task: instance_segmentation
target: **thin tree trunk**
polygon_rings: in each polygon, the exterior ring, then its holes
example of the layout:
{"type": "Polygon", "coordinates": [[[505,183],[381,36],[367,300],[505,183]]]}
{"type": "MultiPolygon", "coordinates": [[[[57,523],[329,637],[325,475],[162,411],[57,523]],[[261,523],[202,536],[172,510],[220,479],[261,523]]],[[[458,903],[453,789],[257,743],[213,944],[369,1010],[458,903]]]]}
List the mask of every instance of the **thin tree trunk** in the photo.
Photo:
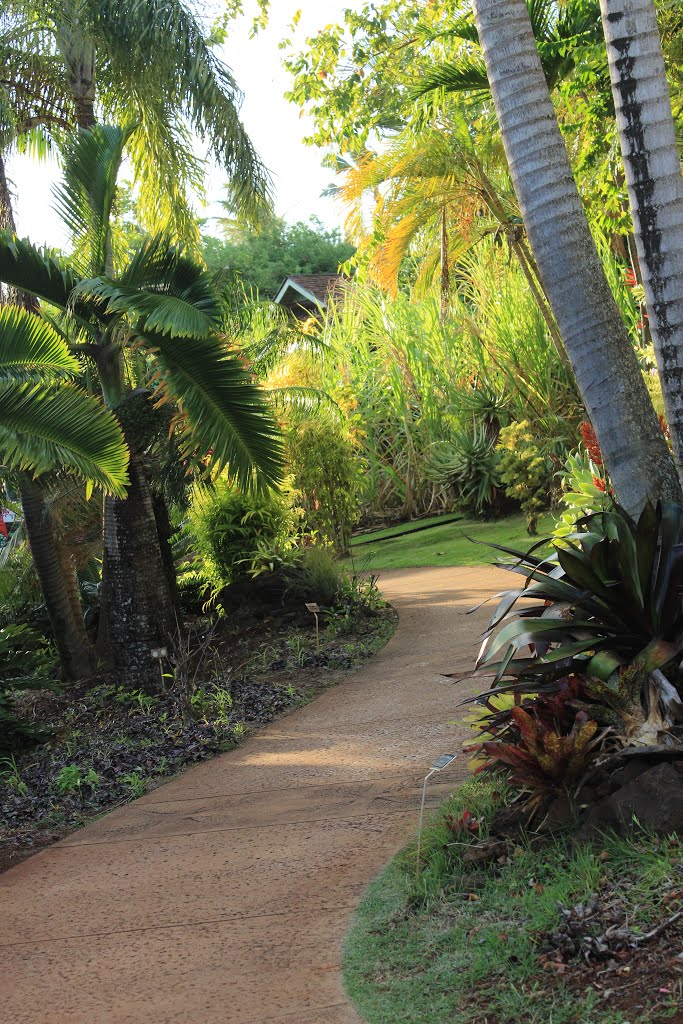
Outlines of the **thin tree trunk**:
{"type": "Polygon", "coordinates": [[[57,40],[68,75],[69,87],[74,107],[76,125],[82,129],[92,128],[96,123],[94,107],[96,93],[95,74],[96,52],[88,31],[82,24],[83,13],[75,3],[64,0],[63,21],[57,34],[57,40]]]}
{"type": "Polygon", "coordinates": [[[636,357],[607,281],[585,217],[540,62],[525,0],[475,0],[477,28],[512,178],[532,250],[568,356],[620,502],[632,516],[638,513],[647,499],[683,499],[681,485],[637,363],[636,357]]]}
{"type": "Polygon", "coordinates": [[[683,477],[683,183],[655,8],[652,0],[600,0],[621,148],[638,255],[647,305],[649,326],[657,358],[671,440],[679,473],[683,477]]]}
{"type": "Polygon", "coordinates": [[[448,313],[450,305],[451,285],[450,262],[448,233],[447,208],[444,204],[441,217],[441,244],[440,251],[441,273],[441,316],[444,320],[448,313]]]}
{"type": "Polygon", "coordinates": [[[75,615],[51,522],[40,487],[25,474],[20,475],[20,494],[25,526],[34,563],[59,654],[64,677],[69,681],[91,676],[96,666],[94,649],[87,639],[82,614],[75,615]]]}
{"type": "Polygon", "coordinates": [[[97,646],[100,654],[111,659],[118,677],[128,685],[154,692],[159,688],[159,663],[151,654],[155,649],[171,646],[176,628],[176,618],[160,551],[159,538],[151,497],[139,455],[131,451],[129,474],[131,482],[125,501],[111,497],[105,498],[104,530],[104,550],[102,574],[102,598],[97,646]]]}

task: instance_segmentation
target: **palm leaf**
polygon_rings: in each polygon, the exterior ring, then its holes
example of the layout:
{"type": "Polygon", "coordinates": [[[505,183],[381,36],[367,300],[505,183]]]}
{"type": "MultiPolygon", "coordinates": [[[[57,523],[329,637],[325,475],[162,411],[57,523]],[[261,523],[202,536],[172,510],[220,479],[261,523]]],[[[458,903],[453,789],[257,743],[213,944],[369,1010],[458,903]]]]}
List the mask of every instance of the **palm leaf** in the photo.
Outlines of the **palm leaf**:
{"type": "Polygon", "coordinates": [[[270,201],[270,179],[256,153],[239,117],[242,96],[228,67],[219,60],[208,45],[201,25],[186,5],[176,0],[129,0],[124,5],[118,0],[88,0],[87,4],[102,61],[106,61],[108,76],[112,82],[121,81],[121,95],[128,94],[145,131],[151,127],[150,142],[158,142],[158,133],[173,128],[171,111],[182,110],[195,133],[209,143],[212,153],[229,175],[234,209],[241,214],[256,220],[270,201]]]}
{"type": "Polygon", "coordinates": [[[202,339],[186,338],[182,339],[159,335],[146,336],[139,342],[153,349],[158,368],[153,378],[162,399],[169,398],[178,402],[185,417],[182,442],[184,450],[189,453],[199,450],[211,454],[217,471],[226,466],[241,486],[275,484],[281,479],[283,462],[283,445],[276,423],[268,407],[264,391],[254,383],[237,356],[226,349],[220,339],[214,336],[202,339]]]}
{"type": "MultiPolygon", "coordinates": [[[[0,281],[7,285],[20,289],[64,310],[69,307],[69,297],[81,279],[62,259],[48,250],[40,249],[26,240],[20,240],[6,232],[0,232],[0,281]]],[[[93,310],[83,308],[82,304],[76,303],[71,310],[81,325],[90,331],[93,329],[87,318],[93,310]]]]}
{"type": "Polygon", "coordinates": [[[130,124],[123,128],[105,125],[95,125],[92,129],[79,131],[71,136],[63,148],[64,158],[64,171],[62,181],[54,190],[56,210],[71,232],[78,247],[87,247],[89,265],[93,276],[107,271],[111,244],[110,231],[110,218],[115,195],[117,178],[125,146],[136,126],[130,124]]]}
{"type": "Polygon", "coordinates": [[[78,374],[80,367],[78,361],[69,351],[65,343],[52,326],[33,313],[19,307],[5,306],[0,309],[0,378],[22,380],[78,374]]]}
{"type": "Polygon", "coordinates": [[[127,483],[128,451],[120,428],[114,416],[94,398],[70,383],[47,389],[43,384],[22,384],[0,383],[0,448],[7,465],[40,474],[54,468],[66,468],[90,483],[96,484],[109,493],[124,497],[127,483]]]}

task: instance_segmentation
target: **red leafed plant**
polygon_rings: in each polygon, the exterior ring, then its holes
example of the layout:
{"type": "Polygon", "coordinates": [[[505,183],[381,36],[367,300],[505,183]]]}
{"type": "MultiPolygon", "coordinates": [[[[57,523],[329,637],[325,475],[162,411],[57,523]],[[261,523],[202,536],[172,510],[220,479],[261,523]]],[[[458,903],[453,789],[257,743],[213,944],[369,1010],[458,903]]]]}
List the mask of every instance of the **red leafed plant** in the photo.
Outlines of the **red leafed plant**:
{"type": "Polygon", "coordinates": [[[469,835],[477,835],[479,831],[479,822],[468,809],[465,809],[462,815],[458,819],[453,815],[447,815],[444,820],[450,832],[456,835],[462,833],[469,835]]]}
{"type": "Polygon", "coordinates": [[[538,809],[549,797],[570,791],[595,758],[600,740],[597,723],[589,719],[585,712],[576,713],[571,731],[564,735],[555,728],[540,721],[518,705],[511,710],[511,717],[520,735],[517,743],[494,740],[484,742],[481,747],[489,758],[489,767],[507,767],[512,781],[530,792],[529,809],[538,809]]]}

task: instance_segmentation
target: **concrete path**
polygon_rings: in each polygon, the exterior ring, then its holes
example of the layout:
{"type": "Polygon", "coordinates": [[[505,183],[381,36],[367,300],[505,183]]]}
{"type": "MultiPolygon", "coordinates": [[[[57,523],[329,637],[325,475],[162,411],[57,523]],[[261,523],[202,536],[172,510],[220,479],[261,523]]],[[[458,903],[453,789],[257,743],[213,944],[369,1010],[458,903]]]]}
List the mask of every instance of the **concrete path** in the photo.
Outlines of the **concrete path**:
{"type": "MultiPolygon", "coordinates": [[[[486,568],[405,570],[383,574],[381,585],[401,615],[397,635],[370,664],[306,706],[255,735],[240,748],[201,765],[0,876],[0,1018],[12,1024],[350,1024],[359,1020],[344,996],[340,974],[343,938],[365,887],[416,830],[421,780],[436,755],[460,749],[463,732],[449,724],[471,684],[455,684],[440,674],[469,668],[487,612],[465,618],[465,610],[508,583],[503,572],[486,568]]],[[[431,791],[431,803],[439,803],[466,773],[463,758],[431,791]]]]}

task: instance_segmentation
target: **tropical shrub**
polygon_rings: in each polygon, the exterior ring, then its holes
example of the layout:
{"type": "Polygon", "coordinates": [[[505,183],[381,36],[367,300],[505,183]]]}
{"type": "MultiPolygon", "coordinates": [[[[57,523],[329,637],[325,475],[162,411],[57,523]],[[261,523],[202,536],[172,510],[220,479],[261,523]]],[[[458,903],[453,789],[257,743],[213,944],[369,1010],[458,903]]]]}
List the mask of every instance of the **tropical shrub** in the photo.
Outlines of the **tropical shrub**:
{"type": "Polygon", "coordinates": [[[314,602],[327,607],[332,607],[338,599],[342,585],[342,570],[334,555],[334,551],[329,547],[311,544],[301,549],[299,556],[295,562],[284,571],[288,592],[300,598],[302,602],[314,602]]]}
{"type": "Polygon", "coordinates": [[[303,509],[307,528],[325,542],[333,545],[339,555],[347,554],[353,528],[359,517],[358,480],[360,465],[353,442],[340,423],[327,416],[295,423],[288,437],[289,469],[303,509]]]}
{"type": "Polygon", "coordinates": [[[549,505],[552,493],[553,475],[553,465],[535,437],[528,421],[524,420],[501,429],[497,449],[500,455],[499,464],[500,479],[507,497],[518,502],[527,520],[527,527],[529,534],[536,535],[538,515],[549,505]]]}
{"type": "Polygon", "coordinates": [[[557,692],[552,694],[540,693],[528,696],[521,701],[510,694],[486,695],[481,698],[484,706],[471,716],[470,724],[478,733],[477,739],[464,749],[475,754],[476,771],[501,771],[508,775],[512,784],[528,792],[527,809],[532,814],[558,796],[570,797],[578,782],[600,751],[604,733],[586,710],[578,710],[574,702],[586,695],[582,678],[569,675],[559,682],[557,692]]]}
{"type": "Polygon", "coordinates": [[[195,568],[215,587],[225,587],[237,581],[272,569],[289,555],[295,545],[299,514],[292,506],[291,496],[270,490],[258,493],[252,493],[241,490],[230,480],[221,477],[211,489],[195,488],[189,511],[188,528],[193,538],[195,568]]]}

